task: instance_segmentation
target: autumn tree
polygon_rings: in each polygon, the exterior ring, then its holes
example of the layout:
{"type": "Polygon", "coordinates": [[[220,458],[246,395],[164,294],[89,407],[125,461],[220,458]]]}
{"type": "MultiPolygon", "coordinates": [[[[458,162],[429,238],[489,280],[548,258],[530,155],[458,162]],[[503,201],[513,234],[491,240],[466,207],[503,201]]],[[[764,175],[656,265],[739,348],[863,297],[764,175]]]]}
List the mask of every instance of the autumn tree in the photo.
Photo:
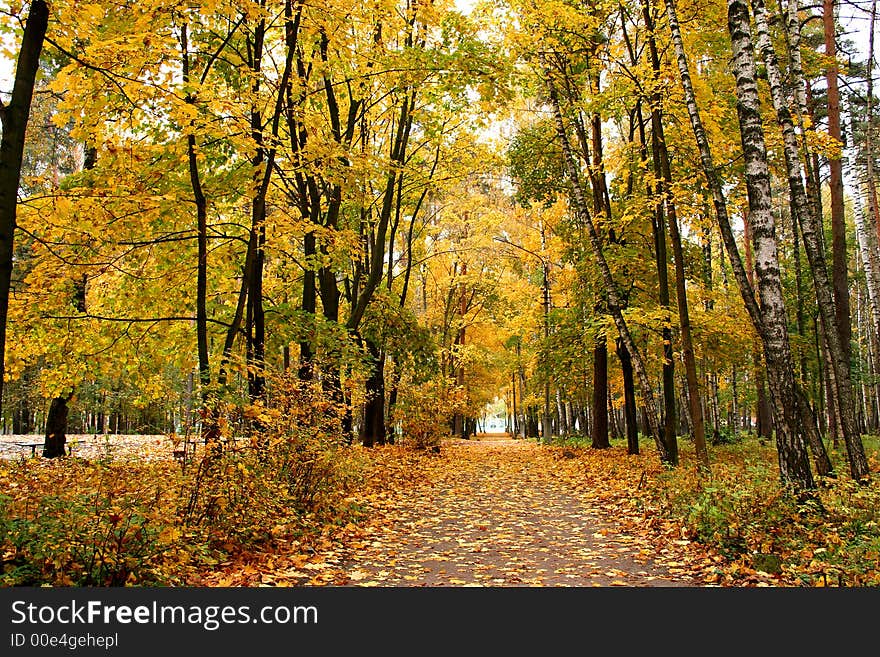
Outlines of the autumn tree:
{"type": "Polygon", "coordinates": [[[15,80],[10,100],[0,107],[0,119],[2,123],[2,137],[0,141],[0,400],[1,402],[5,369],[5,349],[10,288],[13,268],[14,242],[19,189],[26,133],[37,74],[49,20],[49,6],[42,0],[34,0],[31,4],[24,26],[15,69],[15,80]]]}

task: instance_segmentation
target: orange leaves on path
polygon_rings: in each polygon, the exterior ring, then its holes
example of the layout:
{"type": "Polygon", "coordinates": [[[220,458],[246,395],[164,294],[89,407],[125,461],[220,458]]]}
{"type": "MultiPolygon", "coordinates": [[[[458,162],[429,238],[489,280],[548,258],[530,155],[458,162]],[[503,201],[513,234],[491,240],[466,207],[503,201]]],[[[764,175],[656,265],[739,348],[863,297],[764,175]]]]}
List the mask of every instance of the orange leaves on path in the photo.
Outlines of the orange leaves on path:
{"type": "Polygon", "coordinates": [[[365,479],[367,487],[349,501],[367,512],[365,523],[325,528],[315,545],[287,545],[291,551],[260,555],[246,563],[231,563],[201,583],[225,585],[473,586],[690,586],[702,584],[690,572],[697,559],[687,553],[688,541],[667,539],[657,523],[653,526],[630,501],[630,494],[639,484],[647,459],[629,458],[613,450],[602,452],[584,449],[563,456],[562,449],[521,441],[457,441],[445,444],[440,454],[424,454],[393,446],[369,451],[371,471],[365,479]]]}

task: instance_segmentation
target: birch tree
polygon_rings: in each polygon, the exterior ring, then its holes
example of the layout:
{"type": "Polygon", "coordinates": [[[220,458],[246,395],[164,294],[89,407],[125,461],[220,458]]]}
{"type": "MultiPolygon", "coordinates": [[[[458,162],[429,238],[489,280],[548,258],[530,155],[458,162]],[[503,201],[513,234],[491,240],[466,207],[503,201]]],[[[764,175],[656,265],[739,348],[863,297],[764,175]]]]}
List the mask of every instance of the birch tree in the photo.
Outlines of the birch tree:
{"type": "MultiPolygon", "coordinates": [[[[766,66],[772,101],[783,136],[784,155],[792,210],[801,229],[813,279],[820,316],[828,341],[845,442],[852,476],[858,480],[869,474],[869,468],[855,419],[855,411],[849,361],[840,339],[840,331],[834,330],[836,323],[835,306],[832,283],[829,279],[825,260],[820,249],[820,221],[816,208],[809,203],[803,183],[798,143],[791,115],[784,94],[778,60],[769,35],[769,27],[763,0],[752,0],[755,15],[757,40],[766,66]]],[[[827,474],[831,468],[830,460],[821,450],[817,456],[817,464],[820,474],[827,474]]],[[[811,420],[807,426],[811,428],[815,425],[811,420]]]]}
{"type": "Polygon", "coordinates": [[[721,235],[744,302],[762,343],[772,401],[780,475],[783,482],[801,492],[815,488],[815,483],[809,463],[800,394],[794,376],[780,276],[774,221],[770,205],[770,189],[763,135],[761,126],[747,9],[743,23],[743,4],[735,0],[728,3],[728,27],[732,38],[741,138],[745,158],[749,196],[749,215],[746,219],[751,227],[756,275],[760,306],[756,300],[740,255],[730,223],[726,200],[697,103],[674,0],[666,0],[667,16],[690,122],[700,154],[703,171],[711,193],[721,235]]]}

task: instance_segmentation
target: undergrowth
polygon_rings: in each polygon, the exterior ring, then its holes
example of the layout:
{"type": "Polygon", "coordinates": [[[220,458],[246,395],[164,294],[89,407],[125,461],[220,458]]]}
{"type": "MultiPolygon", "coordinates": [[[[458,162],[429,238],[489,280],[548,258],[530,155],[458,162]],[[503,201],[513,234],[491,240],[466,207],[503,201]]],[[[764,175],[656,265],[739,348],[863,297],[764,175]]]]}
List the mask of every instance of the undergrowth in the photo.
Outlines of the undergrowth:
{"type": "Polygon", "coordinates": [[[345,503],[346,496],[360,481],[362,470],[359,453],[340,444],[337,414],[317,391],[293,384],[277,386],[268,406],[253,407],[247,411],[262,431],[253,440],[223,442],[221,448],[183,466],[174,462],[70,458],[46,460],[39,457],[0,462],[0,586],[65,586],[184,585],[200,571],[223,561],[233,552],[250,550],[290,536],[305,540],[342,516],[351,517],[359,512],[345,503]]]}
{"type": "Polygon", "coordinates": [[[866,437],[865,442],[873,477],[871,485],[861,485],[848,478],[845,450],[831,451],[838,477],[820,481],[815,495],[820,504],[799,504],[793,496],[783,494],[779,481],[775,449],[752,438],[711,448],[711,477],[702,476],[686,461],[690,454],[684,453],[682,466],[659,472],[644,492],[660,512],[681,523],[690,538],[718,552],[731,564],[728,573],[763,571],[774,575],[785,585],[832,586],[880,586],[880,443],[876,437],[866,437]]]}

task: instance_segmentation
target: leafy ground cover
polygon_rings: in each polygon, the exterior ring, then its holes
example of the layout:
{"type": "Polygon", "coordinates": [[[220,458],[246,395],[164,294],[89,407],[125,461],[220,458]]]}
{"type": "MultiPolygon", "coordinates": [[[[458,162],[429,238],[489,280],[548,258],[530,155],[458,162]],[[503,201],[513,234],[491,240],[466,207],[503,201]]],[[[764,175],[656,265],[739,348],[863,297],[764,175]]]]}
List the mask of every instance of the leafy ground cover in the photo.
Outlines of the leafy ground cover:
{"type": "MultiPolygon", "coordinates": [[[[366,484],[349,501],[364,512],[363,520],[325,531],[321,549],[287,557],[276,551],[245,555],[205,581],[227,585],[287,584],[381,586],[564,586],[615,585],[638,586],[874,586],[878,584],[878,488],[858,486],[845,478],[825,481],[818,494],[824,510],[800,507],[780,494],[773,447],[749,439],[713,449],[712,478],[698,477],[689,445],[682,445],[682,467],[664,470],[652,453],[629,457],[622,445],[599,451],[571,442],[549,446],[514,440],[487,447],[476,441],[445,443],[440,455],[388,446],[368,452],[366,484]]],[[[877,440],[868,439],[873,473],[878,473],[877,440]]],[[[843,454],[832,452],[841,471],[843,454]]]]}
{"type": "Polygon", "coordinates": [[[48,584],[58,586],[150,585],[183,585],[201,582],[201,574],[217,568],[235,554],[267,547],[275,549],[319,536],[322,529],[349,512],[341,502],[363,469],[356,461],[360,453],[314,442],[287,441],[258,450],[252,445],[228,447],[218,455],[182,463],[172,458],[174,444],[149,439],[139,455],[122,448],[87,458],[74,456],[62,459],[18,458],[0,460],[0,584],[7,586],[48,584]]]}
{"type": "MultiPolygon", "coordinates": [[[[681,551],[673,542],[656,550],[648,535],[624,528],[601,514],[587,476],[584,462],[569,457],[567,451],[523,441],[472,441],[446,441],[439,453],[414,451],[405,447],[389,446],[369,451],[368,486],[357,491],[350,501],[367,510],[364,523],[350,524],[328,536],[327,549],[303,559],[302,555],[286,560],[276,551],[216,573],[211,581],[225,585],[251,585],[271,579],[272,583],[371,586],[684,586],[694,584],[686,570],[675,574],[656,560],[657,555],[671,559],[681,551]]],[[[583,449],[583,456],[603,457],[583,449]]]]}
{"type": "Polygon", "coordinates": [[[781,494],[774,464],[775,450],[772,445],[749,439],[716,448],[713,453],[712,478],[699,478],[694,469],[685,467],[656,474],[639,503],[648,515],[681,525],[684,532],[697,544],[724,557],[724,567],[705,571],[705,579],[729,585],[768,581],[777,585],[798,586],[880,586],[880,491],[877,480],[880,472],[880,441],[871,435],[864,439],[874,483],[860,486],[847,477],[846,455],[842,447],[830,453],[839,477],[822,480],[816,495],[818,504],[801,505],[781,494]]]}
{"type": "MultiPolygon", "coordinates": [[[[439,453],[404,446],[329,448],[310,452],[281,450],[274,459],[256,458],[257,451],[230,452],[207,472],[196,463],[183,468],[171,459],[104,458],[51,460],[24,458],[0,461],[0,538],[3,585],[77,585],[324,586],[877,586],[880,582],[880,545],[877,438],[866,440],[875,484],[860,487],[844,476],[821,483],[817,505],[800,506],[780,494],[773,447],[751,439],[713,448],[711,478],[698,476],[688,444],[683,445],[681,467],[662,469],[652,452],[630,457],[622,445],[598,451],[573,441],[548,446],[526,441],[445,441],[439,453]]],[[[841,473],[843,454],[832,452],[841,473]]]]}

